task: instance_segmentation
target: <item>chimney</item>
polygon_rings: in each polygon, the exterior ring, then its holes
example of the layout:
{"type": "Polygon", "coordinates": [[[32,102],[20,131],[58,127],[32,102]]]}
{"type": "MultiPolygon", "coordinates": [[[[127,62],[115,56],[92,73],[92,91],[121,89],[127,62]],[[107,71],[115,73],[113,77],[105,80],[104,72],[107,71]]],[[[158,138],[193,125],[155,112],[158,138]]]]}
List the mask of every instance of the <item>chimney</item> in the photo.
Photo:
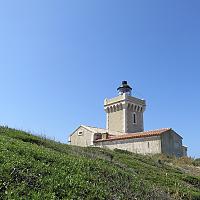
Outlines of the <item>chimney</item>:
{"type": "Polygon", "coordinates": [[[104,133],[102,133],[102,139],[108,139],[108,133],[106,132],[104,133]]]}

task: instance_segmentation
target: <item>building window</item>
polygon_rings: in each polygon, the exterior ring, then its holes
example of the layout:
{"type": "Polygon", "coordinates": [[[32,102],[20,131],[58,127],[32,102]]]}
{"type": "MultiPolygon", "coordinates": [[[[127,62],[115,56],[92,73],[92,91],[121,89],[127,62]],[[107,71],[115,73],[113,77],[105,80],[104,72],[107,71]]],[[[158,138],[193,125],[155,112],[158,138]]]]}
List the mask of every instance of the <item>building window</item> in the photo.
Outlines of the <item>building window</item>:
{"type": "Polygon", "coordinates": [[[133,124],[136,124],[137,123],[136,114],[137,113],[133,113],[133,124]]]}
{"type": "Polygon", "coordinates": [[[82,130],[81,132],[80,130],[78,133],[78,136],[82,136],[83,134],[82,130]]]}

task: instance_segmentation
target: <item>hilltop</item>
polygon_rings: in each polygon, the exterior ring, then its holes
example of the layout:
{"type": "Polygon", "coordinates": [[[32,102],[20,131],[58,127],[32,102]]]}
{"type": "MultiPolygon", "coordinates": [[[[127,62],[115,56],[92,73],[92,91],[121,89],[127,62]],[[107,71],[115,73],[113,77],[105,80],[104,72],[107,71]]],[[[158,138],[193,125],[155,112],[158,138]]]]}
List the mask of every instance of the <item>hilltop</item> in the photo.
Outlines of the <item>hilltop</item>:
{"type": "Polygon", "coordinates": [[[72,146],[30,134],[23,131],[13,129],[6,127],[0,127],[0,199],[95,199],[119,199],[123,200],[130,199],[200,199],[200,159],[166,157],[165,155],[145,156],[124,151],[117,149],[113,151],[105,149],[90,147],[84,148],[72,146]]]}

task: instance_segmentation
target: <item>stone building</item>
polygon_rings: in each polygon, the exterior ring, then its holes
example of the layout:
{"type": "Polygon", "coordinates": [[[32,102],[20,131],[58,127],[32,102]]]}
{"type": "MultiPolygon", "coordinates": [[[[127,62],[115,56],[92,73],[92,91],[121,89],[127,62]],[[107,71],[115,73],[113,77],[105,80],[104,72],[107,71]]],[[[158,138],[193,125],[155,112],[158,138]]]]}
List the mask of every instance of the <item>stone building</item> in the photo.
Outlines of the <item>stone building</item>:
{"type": "Polygon", "coordinates": [[[145,100],[141,99],[131,96],[132,89],[127,83],[127,81],[123,81],[121,86],[117,89],[118,91],[118,96],[111,99],[104,99],[104,109],[106,113],[106,129],[87,126],[81,125],[70,135],[69,140],[70,144],[84,147],[89,146],[104,147],[112,149],[118,148],[136,153],[147,154],[155,154],[162,153],[170,155],[174,155],[178,157],[183,156],[187,156],[187,147],[182,145],[182,137],[171,128],[165,128],[154,130],[148,131],[144,131],[143,114],[145,110],[146,106],[145,100]]]}

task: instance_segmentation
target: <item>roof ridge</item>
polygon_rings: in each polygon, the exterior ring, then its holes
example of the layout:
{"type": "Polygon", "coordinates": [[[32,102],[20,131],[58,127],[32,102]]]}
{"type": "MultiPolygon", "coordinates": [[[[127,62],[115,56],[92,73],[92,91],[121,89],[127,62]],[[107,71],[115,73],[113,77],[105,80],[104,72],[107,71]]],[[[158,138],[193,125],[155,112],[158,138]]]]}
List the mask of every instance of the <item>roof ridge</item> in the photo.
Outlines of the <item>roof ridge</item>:
{"type": "MultiPolygon", "coordinates": [[[[133,132],[129,133],[125,132],[124,133],[124,135],[129,134],[135,134],[140,133],[151,132],[168,130],[173,129],[171,128],[159,128],[161,129],[148,130],[137,132],[133,132]]],[[[114,132],[118,132],[122,133],[124,132],[119,131],[113,131],[111,130],[109,131],[109,129],[96,127],[87,125],[79,125],[86,128],[92,128],[99,129],[108,130],[108,132],[113,132],[114,134],[114,132]]]]}
{"type": "Polygon", "coordinates": [[[139,134],[150,132],[164,131],[170,130],[173,128],[159,128],[161,129],[147,130],[139,132],[135,132],[127,133],[127,131],[124,135],[130,134],[128,135],[132,134],[136,134],[134,135],[139,134]]]}
{"type": "Polygon", "coordinates": [[[105,128],[101,128],[92,126],[84,125],[80,125],[82,126],[92,128],[104,129],[108,130],[105,128]]]}
{"type": "Polygon", "coordinates": [[[105,131],[108,132],[108,129],[102,128],[93,127],[91,126],[81,125],[82,127],[94,133],[98,132],[98,130],[101,132],[105,131]]]}
{"type": "Polygon", "coordinates": [[[114,135],[115,131],[117,133],[122,133],[123,135],[126,134],[125,132],[117,131],[110,130],[106,128],[100,128],[91,126],[83,125],[79,125],[89,130],[94,132],[95,131],[90,129],[101,129],[108,132],[109,135],[114,135]]]}
{"type": "Polygon", "coordinates": [[[152,131],[154,131],[167,130],[172,128],[158,128],[160,129],[148,130],[143,132],[152,131]]]}

